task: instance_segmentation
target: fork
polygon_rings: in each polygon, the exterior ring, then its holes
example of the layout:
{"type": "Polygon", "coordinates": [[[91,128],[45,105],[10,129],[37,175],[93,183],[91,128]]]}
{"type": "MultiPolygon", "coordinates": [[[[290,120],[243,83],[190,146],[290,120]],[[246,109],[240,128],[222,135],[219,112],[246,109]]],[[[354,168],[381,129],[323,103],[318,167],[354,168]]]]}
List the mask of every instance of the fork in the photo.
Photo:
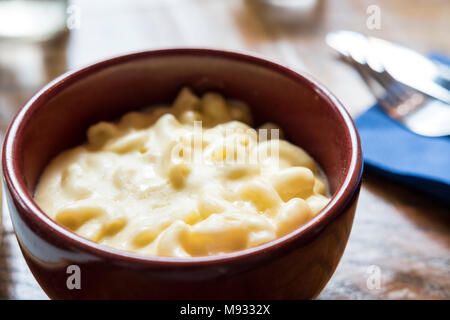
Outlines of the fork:
{"type": "Polygon", "coordinates": [[[389,74],[381,63],[373,59],[369,61],[362,55],[355,56],[352,52],[348,52],[348,56],[344,56],[344,60],[352,65],[358,72],[378,101],[381,108],[391,117],[402,124],[414,133],[425,136],[432,137],[446,136],[450,135],[450,129],[448,125],[450,122],[450,107],[442,102],[430,98],[410,87],[397,81],[389,74]]]}

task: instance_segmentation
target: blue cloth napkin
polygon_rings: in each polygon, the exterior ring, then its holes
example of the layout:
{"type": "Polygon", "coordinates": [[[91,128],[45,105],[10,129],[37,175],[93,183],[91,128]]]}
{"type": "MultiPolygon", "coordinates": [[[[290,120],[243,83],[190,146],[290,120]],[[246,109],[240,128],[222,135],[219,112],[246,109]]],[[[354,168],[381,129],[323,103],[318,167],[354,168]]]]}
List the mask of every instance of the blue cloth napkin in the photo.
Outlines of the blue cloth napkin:
{"type": "MultiPolygon", "coordinates": [[[[383,112],[377,104],[354,119],[361,138],[365,168],[375,172],[385,177],[407,185],[427,194],[434,196],[450,205],[450,137],[433,138],[420,136],[413,133],[392,119],[383,112]]],[[[433,53],[430,57],[431,58],[450,65],[450,59],[433,53]]]]}

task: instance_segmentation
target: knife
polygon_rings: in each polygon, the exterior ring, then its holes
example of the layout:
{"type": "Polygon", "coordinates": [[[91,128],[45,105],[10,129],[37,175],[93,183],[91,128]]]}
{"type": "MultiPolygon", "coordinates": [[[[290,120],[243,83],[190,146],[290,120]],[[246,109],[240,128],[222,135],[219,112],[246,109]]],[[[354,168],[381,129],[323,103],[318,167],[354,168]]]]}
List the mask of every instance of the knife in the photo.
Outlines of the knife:
{"type": "Polygon", "coordinates": [[[370,66],[376,69],[384,68],[394,79],[429,96],[450,105],[450,92],[444,85],[450,83],[450,72],[439,66],[426,57],[412,50],[385,40],[373,37],[367,37],[360,33],[351,31],[343,30],[329,33],[326,38],[326,42],[343,56],[349,56],[350,49],[354,56],[364,55],[370,66]]]}

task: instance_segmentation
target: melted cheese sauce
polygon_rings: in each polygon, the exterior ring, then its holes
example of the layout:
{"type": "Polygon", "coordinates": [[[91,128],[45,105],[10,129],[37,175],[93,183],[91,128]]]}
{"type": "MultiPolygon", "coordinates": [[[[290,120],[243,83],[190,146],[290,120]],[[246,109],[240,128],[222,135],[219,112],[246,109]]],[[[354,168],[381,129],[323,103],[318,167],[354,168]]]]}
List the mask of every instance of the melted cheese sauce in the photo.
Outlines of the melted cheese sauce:
{"type": "Polygon", "coordinates": [[[171,107],[159,107],[125,114],[118,122],[101,122],[89,128],[85,144],[64,152],[53,159],[43,173],[35,193],[35,200],[44,212],[59,223],[82,236],[104,245],[145,255],[184,257],[214,255],[245,249],[273,240],[303,225],[322,209],[329,201],[327,184],[314,160],[302,149],[282,139],[282,134],[275,125],[269,123],[263,126],[271,140],[264,139],[264,133],[251,128],[252,120],[247,107],[238,101],[226,101],[220,94],[208,93],[199,98],[185,87],[180,93],[171,107]]]}

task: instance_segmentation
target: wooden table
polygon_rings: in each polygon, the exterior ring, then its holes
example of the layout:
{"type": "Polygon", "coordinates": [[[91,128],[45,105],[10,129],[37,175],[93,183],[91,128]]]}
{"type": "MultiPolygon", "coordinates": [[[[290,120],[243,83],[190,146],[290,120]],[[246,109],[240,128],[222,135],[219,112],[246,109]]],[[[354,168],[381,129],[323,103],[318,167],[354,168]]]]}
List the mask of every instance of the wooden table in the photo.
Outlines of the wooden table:
{"type": "MultiPolygon", "coordinates": [[[[347,107],[354,117],[373,104],[373,99],[354,71],[338,61],[322,41],[327,32],[338,29],[353,29],[393,40],[423,51],[431,49],[449,54],[450,2],[446,0],[400,0],[396,1],[380,0],[327,0],[312,24],[305,26],[287,27],[269,20],[251,1],[226,0],[132,0],[125,1],[111,0],[82,0],[73,2],[81,11],[81,27],[46,45],[0,42],[0,129],[2,136],[14,114],[42,85],[63,72],[111,56],[146,49],[181,46],[203,46],[256,52],[295,69],[309,72],[331,89],[347,107]],[[381,8],[381,30],[368,30],[366,26],[366,8],[373,3],[381,8]]],[[[321,299],[450,299],[450,208],[412,190],[365,172],[359,204],[351,236],[345,253],[334,275],[319,297],[321,299]],[[380,285],[373,279],[380,274],[380,285]]],[[[0,255],[0,299],[43,299],[47,298],[32,276],[21,255],[8,217],[4,217],[4,230],[0,255]]]]}

